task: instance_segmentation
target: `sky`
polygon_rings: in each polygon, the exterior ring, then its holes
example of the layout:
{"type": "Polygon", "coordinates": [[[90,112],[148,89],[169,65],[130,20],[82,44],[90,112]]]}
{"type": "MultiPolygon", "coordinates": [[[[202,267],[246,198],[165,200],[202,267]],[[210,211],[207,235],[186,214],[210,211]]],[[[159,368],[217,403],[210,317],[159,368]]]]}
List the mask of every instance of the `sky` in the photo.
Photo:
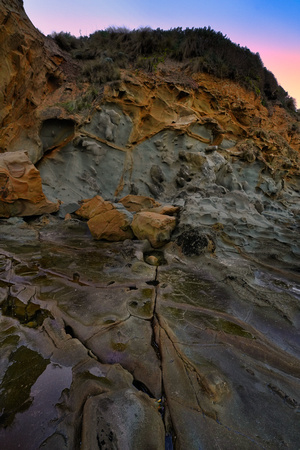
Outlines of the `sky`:
{"type": "Polygon", "coordinates": [[[41,0],[24,0],[25,11],[34,25],[45,35],[60,31],[69,32],[75,36],[88,35],[98,30],[102,30],[112,26],[124,26],[129,29],[136,29],[140,27],[149,26],[154,29],[158,28],[167,29],[179,27],[186,28],[200,28],[205,26],[221,32],[234,42],[248,48],[255,53],[259,53],[266,68],[274,74],[279,84],[296,100],[297,108],[300,108],[300,0],[144,0],[52,0],[48,2],[41,0]]]}

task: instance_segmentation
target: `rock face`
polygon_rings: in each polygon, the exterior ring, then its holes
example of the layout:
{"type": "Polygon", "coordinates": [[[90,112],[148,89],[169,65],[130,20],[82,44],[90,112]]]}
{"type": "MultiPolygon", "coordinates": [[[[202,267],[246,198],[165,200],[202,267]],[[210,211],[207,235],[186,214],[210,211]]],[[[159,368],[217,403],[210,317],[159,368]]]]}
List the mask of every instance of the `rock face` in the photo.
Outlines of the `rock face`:
{"type": "Polygon", "coordinates": [[[46,213],[52,213],[58,211],[59,205],[48,201],[43,193],[42,186],[42,181],[39,172],[29,160],[27,153],[20,151],[21,152],[7,153],[0,155],[0,217],[23,216],[39,215],[46,213]]]}
{"type": "Polygon", "coordinates": [[[21,1],[0,0],[1,45],[0,90],[0,438],[3,448],[80,450],[97,448],[120,449],[274,449],[299,447],[300,364],[299,191],[299,119],[275,105],[272,111],[262,105],[259,98],[229,80],[216,79],[206,74],[187,74],[179,63],[167,62],[153,74],[123,71],[121,81],[105,85],[88,109],[75,108],[91,88],[75,84],[76,65],[30,24],[21,1]],[[62,202],[58,213],[57,200],[62,202]]]}
{"type": "Polygon", "coordinates": [[[22,1],[16,0],[0,0],[1,41],[0,58],[6,63],[1,65],[0,74],[0,128],[1,151],[14,151],[22,149],[27,151],[33,164],[39,160],[43,153],[43,149],[39,133],[41,119],[37,120],[39,105],[54,94],[56,90],[60,88],[67,78],[73,79],[76,72],[74,65],[65,55],[36,29],[35,29],[25,13],[22,1]]]}

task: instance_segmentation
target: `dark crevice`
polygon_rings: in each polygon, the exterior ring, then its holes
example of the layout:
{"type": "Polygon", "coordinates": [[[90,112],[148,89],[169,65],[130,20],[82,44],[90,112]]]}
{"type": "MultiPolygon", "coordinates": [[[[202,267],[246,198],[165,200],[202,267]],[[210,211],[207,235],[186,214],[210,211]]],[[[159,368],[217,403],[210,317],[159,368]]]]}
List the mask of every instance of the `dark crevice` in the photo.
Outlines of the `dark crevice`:
{"type": "Polygon", "coordinates": [[[154,280],[146,281],[146,284],[153,286],[155,286],[155,287],[159,285],[159,281],[156,279],[154,280]]]}
{"type": "Polygon", "coordinates": [[[72,338],[76,338],[74,331],[71,326],[67,325],[66,324],[65,329],[66,334],[69,334],[72,338]]]}
{"type": "Polygon", "coordinates": [[[151,344],[160,363],[162,373],[161,392],[161,399],[159,399],[159,410],[165,429],[165,450],[173,450],[175,443],[176,438],[170,414],[166,415],[167,409],[167,401],[164,388],[163,375],[163,371],[161,363],[162,359],[159,344],[156,340],[156,336],[155,327],[160,326],[156,310],[158,295],[158,287],[159,283],[158,276],[158,267],[156,267],[155,275],[155,279],[145,283],[155,286],[155,295],[153,312],[153,316],[151,320],[152,333],[151,344]]]}
{"type": "Polygon", "coordinates": [[[144,383],[138,380],[134,379],[133,383],[132,383],[134,387],[140,391],[144,392],[146,394],[151,398],[155,398],[154,396],[148,388],[144,383]]]}
{"type": "MultiPolygon", "coordinates": [[[[161,361],[161,354],[159,349],[159,345],[157,343],[155,338],[155,334],[153,330],[151,341],[151,345],[153,348],[158,359],[161,361]]],[[[153,329],[153,322],[154,318],[151,319],[152,327],[153,329]]]]}
{"type": "Polygon", "coordinates": [[[173,450],[174,447],[173,446],[174,436],[173,438],[172,434],[166,434],[165,439],[165,450],[173,450]]]}
{"type": "Polygon", "coordinates": [[[146,284],[150,285],[155,286],[155,294],[153,312],[153,316],[151,320],[152,332],[151,344],[159,360],[161,361],[161,356],[158,343],[156,341],[155,330],[155,326],[158,322],[156,310],[158,292],[157,287],[159,285],[158,276],[158,267],[156,267],[155,275],[155,279],[150,281],[147,281],[146,284]]]}
{"type": "Polygon", "coordinates": [[[133,285],[129,285],[128,288],[130,291],[133,290],[138,290],[137,286],[133,285]]]}

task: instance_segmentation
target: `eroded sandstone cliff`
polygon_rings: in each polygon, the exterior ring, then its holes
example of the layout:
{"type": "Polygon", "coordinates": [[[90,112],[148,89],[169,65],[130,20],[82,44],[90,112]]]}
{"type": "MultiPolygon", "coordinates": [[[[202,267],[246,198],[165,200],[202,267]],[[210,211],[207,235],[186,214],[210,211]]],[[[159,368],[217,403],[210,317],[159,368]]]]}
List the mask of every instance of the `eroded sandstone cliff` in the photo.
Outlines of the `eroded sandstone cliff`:
{"type": "Polygon", "coordinates": [[[0,436],[7,448],[42,449],[143,448],[209,449],[214,448],[296,448],[300,439],[298,423],[300,382],[299,309],[299,121],[276,104],[267,109],[256,95],[233,82],[201,74],[188,74],[180,64],[168,60],[152,74],[124,69],[120,80],[96,88],[75,79],[80,70],[72,60],[30,24],[20,1],[0,1],[1,44],[0,91],[0,184],[0,305],[1,401],[0,436]]]}

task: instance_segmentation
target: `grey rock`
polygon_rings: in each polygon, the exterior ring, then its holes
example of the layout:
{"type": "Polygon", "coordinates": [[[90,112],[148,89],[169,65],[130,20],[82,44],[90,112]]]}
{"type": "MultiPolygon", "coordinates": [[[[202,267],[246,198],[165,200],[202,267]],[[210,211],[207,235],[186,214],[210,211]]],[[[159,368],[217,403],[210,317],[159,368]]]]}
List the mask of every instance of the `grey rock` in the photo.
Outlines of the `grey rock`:
{"type": "Polygon", "coordinates": [[[160,166],[156,165],[153,165],[150,170],[150,176],[154,183],[162,183],[165,179],[163,172],[160,166]]]}
{"type": "Polygon", "coordinates": [[[60,218],[63,218],[67,215],[65,214],[69,214],[73,213],[78,210],[80,206],[79,203],[75,202],[71,202],[69,203],[64,203],[60,204],[59,212],[58,214],[60,218]]]}

